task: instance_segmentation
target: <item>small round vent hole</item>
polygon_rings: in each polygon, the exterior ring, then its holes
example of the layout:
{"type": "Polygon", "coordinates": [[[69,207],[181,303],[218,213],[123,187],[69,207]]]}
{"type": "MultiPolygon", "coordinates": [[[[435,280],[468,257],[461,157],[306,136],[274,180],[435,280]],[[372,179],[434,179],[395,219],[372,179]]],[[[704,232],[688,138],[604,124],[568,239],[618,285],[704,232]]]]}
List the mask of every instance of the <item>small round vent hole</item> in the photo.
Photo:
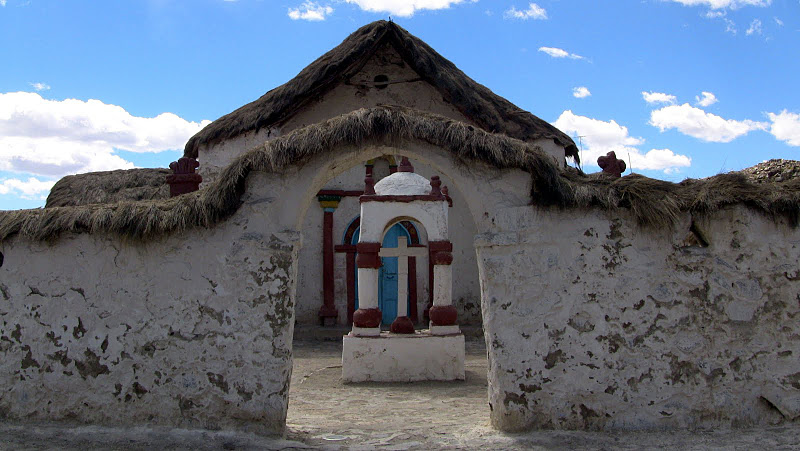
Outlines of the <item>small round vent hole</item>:
{"type": "Polygon", "coordinates": [[[388,87],[389,77],[386,75],[380,74],[382,75],[379,75],[375,76],[374,80],[375,86],[377,89],[384,89],[388,87]]]}

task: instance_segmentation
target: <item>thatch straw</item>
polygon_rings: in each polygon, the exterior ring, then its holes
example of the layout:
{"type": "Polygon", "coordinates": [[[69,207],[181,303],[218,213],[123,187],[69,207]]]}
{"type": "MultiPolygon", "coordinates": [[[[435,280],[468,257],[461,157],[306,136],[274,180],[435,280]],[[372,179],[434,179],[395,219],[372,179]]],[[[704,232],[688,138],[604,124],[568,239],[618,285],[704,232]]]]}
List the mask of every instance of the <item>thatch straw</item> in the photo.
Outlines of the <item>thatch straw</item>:
{"type": "Polygon", "coordinates": [[[476,124],[485,130],[530,142],[539,139],[552,139],[565,148],[567,155],[579,162],[578,151],[572,139],[549,123],[518,107],[470,78],[450,62],[425,43],[393,22],[377,21],[360,28],[339,45],[313,62],[287,83],[268,92],[260,98],[216,120],[191,138],[185,146],[185,156],[197,158],[199,147],[272,126],[279,126],[296,112],[360,71],[377,50],[387,44],[392,46],[412,69],[441,92],[444,98],[476,124]]]}
{"type": "Polygon", "coordinates": [[[678,184],[632,175],[617,179],[601,175],[588,176],[559,168],[553,159],[538,147],[516,139],[494,134],[445,117],[393,105],[358,110],[293,132],[265,143],[241,155],[222,172],[214,183],[197,192],[165,200],[146,201],[0,212],[0,241],[17,234],[36,240],[53,240],[65,232],[109,233],[135,239],[145,239],[182,231],[194,227],[210,227],[233,214],[239,207],[247,176],[253,171],[278,172],[336,148],[357,148],[369,145],[399,145],[411,141],[422,141],[449,151],[457,160],[482,162],[497,168],[518,168],[531,174],[531,198],[534,205],[573,208],[601,207],[609,211],[628,210],[644,226],[673,227],[682,212],[709,213],[728,205],[743,204],[769,215],[783,215],[796,226],[800,209],[800,179],[775,183],[753,183],[740,173],[723,174],[703,180],[687,180],[678,184]]]}
{"type": "Polygon", "coordinates": [[[165,177],[173,172],[168,169],[136,169],[96,172],[67,176],[58,181],[52,189],[47,199],[45,208],[73,206],[143,200],[164,199],[169,197],[169,187],[165,183],[165,177]]]}

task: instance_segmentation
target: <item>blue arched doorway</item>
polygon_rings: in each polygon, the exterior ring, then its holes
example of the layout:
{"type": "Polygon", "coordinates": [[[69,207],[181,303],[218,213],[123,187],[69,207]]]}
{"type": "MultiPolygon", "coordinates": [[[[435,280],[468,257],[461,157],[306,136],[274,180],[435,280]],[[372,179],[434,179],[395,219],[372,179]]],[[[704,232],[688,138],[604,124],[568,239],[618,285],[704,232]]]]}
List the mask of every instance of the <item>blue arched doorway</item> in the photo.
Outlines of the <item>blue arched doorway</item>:
{"type": "MultiPolygon", "coordinates": [[[[389,326],[397,316],[397,285],[398,257],[382,257],[383,265],[379,273],[379,307],[382,312],[382,323],[389,326]]],[[[382,247],[397,248],[398,237],[404,236],[408,239],[408,243],[413,246],[420,246],[418,232],[414,224],[408,221],[403,221],[391,227],[384,236],[382,247]]],[[[410,257],[409,264],[409,286],[407,302],[409,315],[415,323],[417,319],[416,266],[414,257],[410,257]]],[[[358,242],[360,234],[360,217],[356,217],[346,230],[343,239],[343,244],[354,247],[358,242]]],[[[352,310],[358,309],[358,290],[357,267],[352,263],[348,268],[348,279],[352,279],[352,286],[354,300],[352,310]]],[[[355,254],[349,257],[355,262],[355,254]]]]}

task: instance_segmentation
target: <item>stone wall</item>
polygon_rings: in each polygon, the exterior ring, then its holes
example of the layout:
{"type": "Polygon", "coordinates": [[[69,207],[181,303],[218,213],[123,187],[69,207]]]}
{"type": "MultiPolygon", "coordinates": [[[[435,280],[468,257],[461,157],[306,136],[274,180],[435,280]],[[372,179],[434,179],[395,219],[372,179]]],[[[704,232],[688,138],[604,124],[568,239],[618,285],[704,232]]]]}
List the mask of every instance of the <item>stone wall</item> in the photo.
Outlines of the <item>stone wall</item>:
{"type": "Polygon", "coordinates": [[[241,429],[262,433],[284,432],[291,363],[294,283],[298,237],[296,233],[270,233],[240,213],[220,226],[145,243],[127,243],[114,238],[87,234],[66,236],[49,245],[13,239],[1,244],[4,258],[0,274],[0,418],[30,421],[54,420],[116,425],[146,424],[185,427],[241,429]]]}
{"type": "Polygon", "coordinates": [[[767,425],[791,420],[800,416],[800,262],[800,230],[742,208],[725,210],[695,223],[710,245],[703,247],[689,234],[690,216],[673,231],[640,229],[628,218],[610,218],[598,211],[541,211],[513,207],[497,215],[498,232],[480,235],[476,241],[481,278],[484,325],[489,355],[489,396],[492,423],[502,430],[549,429],[656,429],[767,425]]]}

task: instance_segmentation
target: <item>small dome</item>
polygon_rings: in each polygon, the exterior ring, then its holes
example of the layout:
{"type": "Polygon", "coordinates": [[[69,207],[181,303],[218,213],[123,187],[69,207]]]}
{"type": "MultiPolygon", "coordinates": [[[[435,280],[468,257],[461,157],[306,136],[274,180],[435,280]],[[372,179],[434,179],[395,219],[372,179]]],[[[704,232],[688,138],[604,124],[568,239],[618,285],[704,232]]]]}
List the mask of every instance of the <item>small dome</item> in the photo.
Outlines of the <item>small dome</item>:
{"type": "Polygon", "coordinates": [[[427,195],[431,193],[431,188],[430,181],[424,177],[412,172],[397,172],[380,180],[374,187],[375,191],[377,195],[427,195]]]}

